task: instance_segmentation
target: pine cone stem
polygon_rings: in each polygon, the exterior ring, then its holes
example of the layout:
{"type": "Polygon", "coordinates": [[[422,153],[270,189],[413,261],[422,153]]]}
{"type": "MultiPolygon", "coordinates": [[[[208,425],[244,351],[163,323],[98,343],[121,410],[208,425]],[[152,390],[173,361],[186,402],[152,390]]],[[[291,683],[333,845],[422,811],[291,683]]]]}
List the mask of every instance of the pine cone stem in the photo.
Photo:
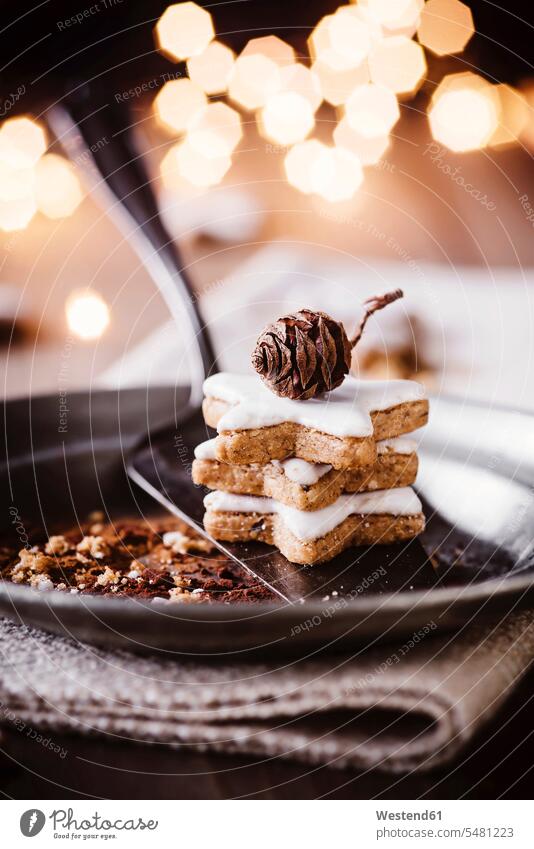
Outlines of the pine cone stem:
{"type": "Polygon", "coordinates": [[[365,313],[361,320],[355,335],[349,340],[352,349],[354,348],[361,338],[366,324],[369,318],[376,312],[382,309],[389,304],[403,297],[403,290],[397,289],[380,296],[373,296],[364,301],[364,305],[368,305],[365,313]]]}

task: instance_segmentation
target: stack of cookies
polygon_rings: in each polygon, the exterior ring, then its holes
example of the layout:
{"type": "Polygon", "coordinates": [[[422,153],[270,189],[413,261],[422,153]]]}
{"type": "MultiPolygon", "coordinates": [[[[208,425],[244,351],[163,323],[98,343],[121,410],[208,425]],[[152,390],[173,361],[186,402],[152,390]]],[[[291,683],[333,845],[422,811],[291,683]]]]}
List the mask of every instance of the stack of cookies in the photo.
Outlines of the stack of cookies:
{"type": "Polygon", "coordinates": [[[411,487],[417,475],[416,442],[406,435],[426,424],[428,416],[428,403],[422,385],[408,380],[370,381],[348,377],[336,388],[321,396],[299,401],[273,394],[258,375],[219,373],[205,380],[203,412],[206,423],[217,430],[218,436],[196,447],[193,480],[214,490],[205,497],[205,528],[214,538],[227,541],[260,541],[276,546],[289,561],[303,565],[326,562],[348,547],[395,543],[417,536],[425,527],[420,500],[411,487]]]}

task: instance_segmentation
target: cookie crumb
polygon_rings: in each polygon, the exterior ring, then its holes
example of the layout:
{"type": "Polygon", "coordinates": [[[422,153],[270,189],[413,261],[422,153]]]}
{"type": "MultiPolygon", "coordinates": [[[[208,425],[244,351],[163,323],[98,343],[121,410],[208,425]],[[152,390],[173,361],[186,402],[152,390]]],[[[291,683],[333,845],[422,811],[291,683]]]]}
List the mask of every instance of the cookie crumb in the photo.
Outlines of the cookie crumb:
{"type": "Polygon", "coordinates": [[[63,555],[70,549],[70,545],[67,540],[63,535],[52,535],[49,539],[45,546],[45,553],[49,555],[63,555]]]}
{"type": "Polygon", "coordinates": [[[212,552],[215,548],[212,543],[205,539],[190,537],[179,531],[171,531],[164,534],[162,539],[164,545],[171,548],[174,553],[186,554],[192,552],[203,552],[207,553],[212,552]]]}
{"type": "Polygon", "coordinates": [[[103,522],[105,519],[105,513],[101,510],[95,510],[90,513],[88,517],[88,522],[103,522]]]}
{"type": "Polygon", "coordinates": [[[256,602],[272,599],[272,594],[266,587],[257,585],[255,579],[218,551],[209,556],[204,552],[212,549],[212,544],[195,537],[195,532],[184,523],[166,518],[151,523],[127,518],[112,525],[105,525],[101,534],[90,533],[97,523],[76,527],[54,529],[54,533],[43,533],[40,543],[20,550],[20,544],[7,547],[0,573],[0,578],[41,591],[53,590],[59,593],[78,595],[92,594],[120,599],[130,597],[150,601],[155,597],[159,604],[198,604],[256,602]],[[182,550],[177,551],[161,542],[164,534],[173,534],[165,539],[182,550]]]}
{"type": "Polygon", "coordinates": [[[116,584],[120,581],[121,573],[113,570],[107,566],[106,566],[103,573],[97,577],[97,584],[101,586],[108,586],[112,584],[116,584]]]}
{"type": "Polygon", "coordinates": [[[48,575],[44,574],[39,574],[32,577],[29,582],[31,586],[41,592],[46,591],[50,591],[54,589],[54,585],[52,581],[48,575]]]}
{"type": "Polygon", "coordinates": [[[199,593],[195,593],[184,591],[181,587],[177,587],[169,590],[169,601],[173,603],[195,603],[201,600],[199,593]]]}
{"type": "Polygon", "coordinates": [[[110,548],[102,536],[84,536],[80,543],[76,546],[76,550],[81,557],[82,561],[87,561],[87,555],[96,559],[102,559],[110,555],[110,548]]]}

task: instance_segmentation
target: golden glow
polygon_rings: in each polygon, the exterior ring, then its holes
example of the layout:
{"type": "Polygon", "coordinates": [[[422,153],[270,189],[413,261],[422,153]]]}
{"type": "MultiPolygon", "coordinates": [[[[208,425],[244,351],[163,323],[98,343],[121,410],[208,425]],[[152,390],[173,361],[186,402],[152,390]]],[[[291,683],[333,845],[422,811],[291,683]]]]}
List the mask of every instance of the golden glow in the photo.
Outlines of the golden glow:
{"type": "Polygon", "coordinates": [[[417,32],[419,42],[426,48],[439,56],[458,53],[463,50],[475,31],[471,10],[459,0],[428,0],[422,12],[419,26],[417,32]]]}
{"type": "Polygon", "coordinates": [[[160,18],[155,29],[156,42],[159,50],[174,61],[183,61],[193,56],[201,54],[212,40],[215,34],[211,14],[193,2],[184,2],[168,6],[160,18]]]}
{"type": "Polygon", "coordinates": [[[227,89],[235,58],[233,51],[225,45],[217,41],[212,41],[203,52],[190,58],[187,62],[188,77],[207,94],[212,95],[225,93],[227,89]]]}
{"type": "Polygon", "coordinates": [[[515,89],[505,84],[500,84],[494,87],[499,99],[499,120],[497,128],[490,137],[488,144],[493,147],[510,146],[517,143],[529,121],[529,107],[523,95],[515,89]]]}
{"type": "Polygon", "coordinates": [[[250,111],[263,107],[270,96],[279,90],[281,84],[279,67],[273,60],[260,54],[254,54],[245,56],[240,55],[235,62],[229,81],[228,91],[230,98],[242,107],[250,111]]]}
{"type": "Polygon", "coordinates": [[[183,178],[193,185],[201,187],[207,187],[219,184],[231,166],[231,160],[230,156],[214,157],[207,157],[191,146],[187,139],[176,146],[175,154],[179,173],[183,178]]]}
{"type": "Polygon", "coordinates": [[[369,82],[369,71],[367,62],[364,62],[356,68],[346,71],[334,71],[327,65],[323,63],[322,59],[317,59],[312,66],[312,69],[318,78],[320,83],[323,97],[327,102],[334,106],[339,106],[345,103],[356,87],[369,82]]]}
{"type": "Polygon", "coordinates": [[[322,95],[320,81],[316,74],[311,70],[298,62],[280,69],[281,90],[298,94],[307,99],[314,114],[322,102],[322,95]]]}
{"type": "Polygon", "coordinates": [[[187,138],[189,146],[206,158],[219,158],[229,156],[238,144],[242,136],[241,121],[240,115],[233,109],[221,102],[216,102],[207,105],[195,115],[188,127],[187,138]]]}
{"type": "Polygon", "coordinates": [[[277,66],[282,67],[294,64],[296,60],[295,51],[291,46],[277,36],[271,35],[251,39],[240,54],[241,57],[255,55],[261,55],[273,61],[277,66]]]}
{"type": "Polygon", "coordinates": [[[397,94],[414,94],[424,80],[427,68],[423,48],[418,44],[404,35],[396,35],[383,40],[374,48],[369,57],[369,65],[371,81],[385,86],[397,94]]]}
{"type": "Polygon", "coordinates": [[[384,30],[386,35],[401,34],[409,37],[413,36],[416,31],[424,4],[424,0],[360,0],[361,7],[367,11],[370,17],[374,19],[384,30]]]}
{"type": "Polygon", "coordinates": [[[22,199],[32,195],[34,190],[35,173],[33,168],[26,168],[18,169],[14,168],[2,159],[0,159],[0,200],[6,201],[22,199]]]}
{"type": "Polygon", "coordinates": [[[43,129],[34,121],[27,117],[11,118],[4,122],[0,129],[0,158],[14,169],[30,168],[34,166],[46,149],[46,139],[43,129]]]}
{"type": "Polygon", "coordinates": [[[259,127],[262,135],[278,144],[289,145],[304,140],[313,128],[315,123],[313,110],[308,100],[297,92],[283,91],[272,95],[261,112],[259,118],[259,127]]]}
{"type": "Polygon", "coordinates": [[[67,217],[73,213],[82,201],[83,197],[81,186],[77,176],[71,164],[61,156],[54,154],[47,154],[38,161],[35,171],[35,195],[38,209],[49,218],[54,219],[67,217]]]}
{"type": "Polygon", "coordinates": [[[72,333],[82,339],[87,340],[99,338],[108,326],[110,319],[109,308],[99,293],[88,289],[72,293],[67,300],[65,309],[68,326],[72,333]]]}
{"type": "Polygon", "coordinates": [[[497,128],[499,117],[499,107],[498,96],[493,86],[479,76],[469,72],[446,76],[433,94],[428,116],[433,138],[456,152],[470,151],[484,147],[497,128]]]}
{"type": "Polygon", "coordinates": [[[154,109],[159,122],[176,133],[185,132],[191,120],[207,103],[207,99],[200,87],[188,79],[167,81],[154,101],[154,109]]]}
{"type": "Polygon", "coordinates": [[[33,195],[29,195],[24,197],[7,201],[0,200],[0,230],[10,232],[24,229],[29,223],[37,210],[36,204],[33,195]]]}
{"type": "Polygon", "coordinates": [[[389,145],[390,140],[388,135],[378,136],[367,136],[353,129],[346,116],[339,123],[333,134],[335,143],[337,147],[346,149],[356,155],[363,165],[369,165],[376,164],[382,157],[389,145]]]}
{"type": "Polygon", "coordinates": [[[400,117],[400,113],[397,99],[391,90],[380,85],[370,83],[355,89],[347,101],[345,107],[347,122],[352,129],[361,135],[369,137],[376,137],[387,136],[400,117]]]}
{"type": "Polygon", "coordinates": [[[342,148],[329,147],[316,140],[310,140],[294,145],[286,156],[284,165],[288,182],[303,193],[312,193],[317,194],[329,202],[335,202],[351,199],[364,179],[360,160],[351,152],[342,148]]]}

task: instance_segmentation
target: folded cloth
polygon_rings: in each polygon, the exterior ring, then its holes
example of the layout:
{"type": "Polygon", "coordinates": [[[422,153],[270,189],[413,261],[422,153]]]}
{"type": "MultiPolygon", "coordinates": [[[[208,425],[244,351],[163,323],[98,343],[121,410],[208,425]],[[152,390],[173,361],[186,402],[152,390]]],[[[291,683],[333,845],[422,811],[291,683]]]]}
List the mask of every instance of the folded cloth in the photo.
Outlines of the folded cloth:
{"type": "Polygon", "coordinates": [[[433,768],[452,760],[494,714],[526,670],[534,654],[534,627],[532,613],[513,614],[497,625],[472,625],[456,635],[436,636],[433,622],[399,645],[377,647],[350,655],[323,655],[314,659],[262,662],[189,660],[139,656],[126,651],[106,650],[0,620],[0,721],[19,719],[39,730],[105,735],[114,740],[144,742],[259,758],[280,757],[317,765],[360,769],[377,768],[394,773],[433,768]]]}

